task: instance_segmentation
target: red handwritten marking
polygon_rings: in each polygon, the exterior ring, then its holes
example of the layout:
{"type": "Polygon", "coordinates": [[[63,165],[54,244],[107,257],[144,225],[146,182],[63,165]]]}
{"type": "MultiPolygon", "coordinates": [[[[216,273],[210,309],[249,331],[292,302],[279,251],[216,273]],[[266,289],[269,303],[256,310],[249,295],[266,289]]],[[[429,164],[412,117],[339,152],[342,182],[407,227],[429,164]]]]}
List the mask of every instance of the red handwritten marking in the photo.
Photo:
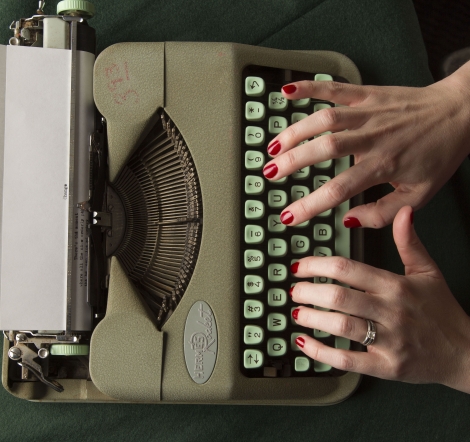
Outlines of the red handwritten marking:
{"type": "Polygon", "coordinates": [[[128,62],[126,60],[121,64],[114,63],[108,67],[104,68],[104,72],[108,80],[107,87],[112,94],[113,101],[117,104],[121,105],[126,104],[135,104],[139,102],[140,98],[139,94],[132,86],[131,76],[129,70],[128,62]]]}

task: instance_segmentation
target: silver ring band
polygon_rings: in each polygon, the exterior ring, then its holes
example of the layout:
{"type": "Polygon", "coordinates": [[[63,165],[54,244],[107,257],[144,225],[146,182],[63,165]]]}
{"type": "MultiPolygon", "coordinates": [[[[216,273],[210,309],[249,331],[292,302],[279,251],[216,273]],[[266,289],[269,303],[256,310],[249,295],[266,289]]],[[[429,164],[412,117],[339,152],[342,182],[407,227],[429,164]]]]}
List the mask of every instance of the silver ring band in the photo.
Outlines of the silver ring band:
{"type": "Polygon", "coordinates": [[[366,319],[365,319],[367,323],[368,328],[366,336],[362,344],[366,346],[373,344],[376,338],[376,328],[375,324],[372,320],[366,319]]]}

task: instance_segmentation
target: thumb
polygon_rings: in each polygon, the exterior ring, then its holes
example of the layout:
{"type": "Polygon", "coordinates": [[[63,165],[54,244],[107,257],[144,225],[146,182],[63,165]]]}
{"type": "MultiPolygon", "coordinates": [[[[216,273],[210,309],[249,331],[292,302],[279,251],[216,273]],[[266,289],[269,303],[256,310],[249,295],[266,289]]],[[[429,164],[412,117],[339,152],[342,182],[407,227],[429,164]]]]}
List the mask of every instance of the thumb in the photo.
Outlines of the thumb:
{"type": "Polygon", "coordinates": [[[413,223],[413,210],[411,206],[405,206],[400,209],[394,219],[393,226],[393,234],[395,243],[402,261],[405,267],[405,275],[419,274],[424,273],[432,274],[436,276],[441,274],[435,263],[429,255],[427,251],[417,235],[413,223]]]}

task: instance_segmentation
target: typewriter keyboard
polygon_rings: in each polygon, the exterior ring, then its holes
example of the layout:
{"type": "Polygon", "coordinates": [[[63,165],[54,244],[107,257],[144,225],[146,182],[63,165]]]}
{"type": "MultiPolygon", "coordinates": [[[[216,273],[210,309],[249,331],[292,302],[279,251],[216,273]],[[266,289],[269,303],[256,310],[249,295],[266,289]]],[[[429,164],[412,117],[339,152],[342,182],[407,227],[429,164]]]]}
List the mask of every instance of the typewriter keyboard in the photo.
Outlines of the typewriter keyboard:
{"type": "MultiPolygon", "coordinates": [[[[280,213],[290,203],[312,192],[350,166],[350,157],[326,161],[298,170],[290,176],[274,182],[265,179],[261,170],[270,159],[267,153],[267,146],[274,137],[287,127],[311,114],[335,104],[313,99],[306,99],[290,101],[284,98],[280,92],[283,85],[300,80],[332,81],[332,76],[320,73],[315,74],[255,66],[249,66],[243,70],[242,98],[242,116],[241,245],[241,285],[240,289],[241,297],[241,370],[247,377],[290,377],[337,376],[345,373],[309,358],[302,353],[295,343],[296,336],[310,334],[327,345],[339,348],[349,348],[351,343],[347,339],[333,336],[320,330],[312,330],[297,325],[290,314],[299,305],[292,301],[289,295],[290,288],[301,280],[290,273],[290,266],[304,256],[329,256],[333,255],[350,256],[350,231],[343,226],[342,219],[349,206],[349,201],[295,227],[287,227],[280,222],[280,213]]],[[[319,284],[334,282],[327,278],[317,277],[310,281],[319,284]]]]}

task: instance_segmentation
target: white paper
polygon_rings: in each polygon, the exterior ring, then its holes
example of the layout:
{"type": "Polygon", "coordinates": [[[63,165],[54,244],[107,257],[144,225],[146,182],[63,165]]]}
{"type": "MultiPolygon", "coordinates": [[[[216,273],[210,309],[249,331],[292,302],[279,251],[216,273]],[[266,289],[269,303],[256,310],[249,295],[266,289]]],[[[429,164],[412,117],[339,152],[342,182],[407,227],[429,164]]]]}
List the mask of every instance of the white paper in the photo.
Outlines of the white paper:
{"type": "Polygon", "coordinates": [[[6,53],[5,113],[4,152],[0,161],[3,165],[3,178],[0,271],[0,330],[64,330],[66,325],[66,297],[68,230],[68,200],[70,132],[71,54],[69,50],[9,46],[1,48],[0,57],[6,53]]]}

